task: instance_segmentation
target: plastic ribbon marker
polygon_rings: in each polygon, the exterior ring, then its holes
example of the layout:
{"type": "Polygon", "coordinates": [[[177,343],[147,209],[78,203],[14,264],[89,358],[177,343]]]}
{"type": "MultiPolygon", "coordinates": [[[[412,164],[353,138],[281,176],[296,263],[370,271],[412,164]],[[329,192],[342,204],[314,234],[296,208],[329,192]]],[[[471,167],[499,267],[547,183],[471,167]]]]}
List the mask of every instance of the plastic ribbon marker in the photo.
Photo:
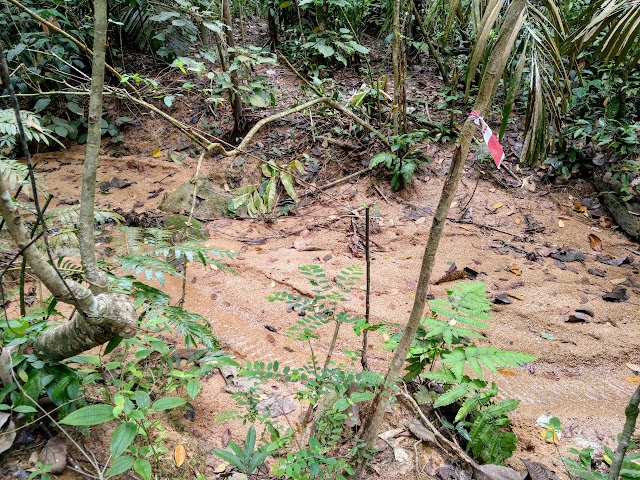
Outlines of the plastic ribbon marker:
{"type": "Polygon", "coordinates": [[[488,149],[498,169],[500,169],[502,161],[505,159],[504,151],[497,138],[485,121],[482,116],[480,116],[476,110],[472,110],[469,116],[474,122],[476,125],[480,126],[483,137],[488,149]]]}

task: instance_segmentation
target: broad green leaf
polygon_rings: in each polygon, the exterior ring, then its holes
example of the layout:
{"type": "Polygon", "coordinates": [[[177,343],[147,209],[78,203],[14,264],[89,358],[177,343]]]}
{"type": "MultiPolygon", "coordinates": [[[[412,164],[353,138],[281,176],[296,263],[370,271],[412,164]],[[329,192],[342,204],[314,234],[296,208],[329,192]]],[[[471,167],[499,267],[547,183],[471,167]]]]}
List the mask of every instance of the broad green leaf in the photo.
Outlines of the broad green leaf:
{"type": "Polygon", "coordinates": [[[73,412],[61,420],[60,421],[61,424],[76,426],[90,426],[105,423],[114,419],[113,410],[113,406],[105,404],[97,404],[81,408],[73,412]]]}
{"type": "Polygon", "coordinates": [[[134,459],[129,456],[120,456],[113,461],[110,468],[105,473],[106,477],[111,477],[122,474],[127,471],[132,467],[134,463],[134,459]]]}
{"type": "Polygon", "coordinates": [[[280,174],[280,178],[281,182],[290,198],[296,203],[298,198],[293,183],[293,179],[291,174],[287,172],[283,171],[280,174]]]}
{"type": "Polygon", "coordinates": [[[186,399],[179,397],[166,397],[161,399],[154,402],[151,408],[156,411],[160,411],[165,410],[176,408],[184,405],[187,403],[186,399]]]}
{"type": "Polygon", "coordinates": [[[190,398],[193,399],[197,396],[200,391],[201,387],[201,384],[199,380],[193,379],[187,383],[187,392],[190,398]]]}
{"type": "Polygon", "coordinates": [[[110,447],[111,454],[114,458],[119,456],[131,445],[137,434],[137,425],[133,422],[126,422],[119,425],[114,431],[111,438],[110,447]]]}
{"type": "Polygon", "coordinates": [[[142,458],[137,458],[134,463],[134,470],[139,474],[140,474],[143,480],[150,480],[152,474],[151,465],[147,460],[142,458]]]}

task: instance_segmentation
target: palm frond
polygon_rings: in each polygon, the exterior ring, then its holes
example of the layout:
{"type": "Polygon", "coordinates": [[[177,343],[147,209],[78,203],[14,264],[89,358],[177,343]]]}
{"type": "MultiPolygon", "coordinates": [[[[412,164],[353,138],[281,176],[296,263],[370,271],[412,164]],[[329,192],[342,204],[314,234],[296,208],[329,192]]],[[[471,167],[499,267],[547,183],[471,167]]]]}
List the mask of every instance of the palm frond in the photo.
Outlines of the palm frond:
{"type": "Polygon", "coordinates": [[[640,2],[625,0],[600,0],[592,4],[576,21],[576,32],[569,38],[564,50],[574,57],[592,46],[596,46],[596,53],[604,63],[612,62],[617,65],[624,63],[627,68],[633,68],[640,60],[640,2]]]}

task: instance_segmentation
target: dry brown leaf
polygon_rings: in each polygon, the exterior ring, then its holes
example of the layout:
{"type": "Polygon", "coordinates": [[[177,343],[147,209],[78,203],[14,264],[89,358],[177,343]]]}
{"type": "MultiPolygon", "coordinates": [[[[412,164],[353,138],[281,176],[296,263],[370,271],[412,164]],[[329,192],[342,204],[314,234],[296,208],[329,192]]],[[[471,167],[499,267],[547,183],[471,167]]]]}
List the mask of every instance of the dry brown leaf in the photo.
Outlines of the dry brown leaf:
{"type": "Polygon", "coordinates": [[[497,368],[497,370],[501,375],[506,376],[516,376],[516,372],[513,372],[515,371],[509,369],[497,368]]]}
{"type": "Polygon", "coordinates": [[[175,448],[174,455],[174,459],[177,466],[179,467],[184,463],[186,456],[186,451],[185,447],[181,444],[177,444],[175,448]]]}
{"type": "Polygon", "coordinates": [[[152,152],[152,156],[153,158],[157,158],[160,157],[161,153],[161,149],[158,147],[152,152]]]}
{"type": "Polygon", "coordinates": [[[589,234],[589,236],[588,236],[591,249],[595,251],[601,252],[603,250],[603,246],[602,242],[600,238],[594,234],[589,234]]]}
{"type": "Polygon", "coordinates": [[[465,225],[459,225],[459,228],[469,231],[470,229],[470,227],[465,225]]]}
{"type": "Polygon", "coordinates": [[[509,267],[509,271],[515,275],[518,276],[522,275],[522,271],[520,266],[519,265],[514,263],[509,267]]]}
{"type": "Polygon", "coordinates": [[[428,442],[435,443],[435,435],[428,429],[419,421],[415,419],[410,419],[412,420],[407,421],[407,427],[411,432],[414,436],[420,440],[428,442]]]}
{"type": "Polygon", "coordinates": [[[548,443],[556,444],[556,446],[559,442],[559,439],[558,434],[551,428],[547,428],[549,429],[541,430],[539,433],[541,438],[547,442],[548,443]]]}

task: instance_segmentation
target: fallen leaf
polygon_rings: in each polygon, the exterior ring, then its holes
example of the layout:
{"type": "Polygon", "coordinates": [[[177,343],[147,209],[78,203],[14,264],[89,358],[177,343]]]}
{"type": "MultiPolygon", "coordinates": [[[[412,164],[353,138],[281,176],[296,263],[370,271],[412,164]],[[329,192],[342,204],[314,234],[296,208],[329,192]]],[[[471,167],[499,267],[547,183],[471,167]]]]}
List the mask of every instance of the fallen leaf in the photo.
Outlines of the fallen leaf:
{"type": "Polygon", "coordinates": [[[522,275],[522,271],[520,266],[519,265],[514,263],[514,264],[511,265],[509,271],[515,275],[518,276],[522,275]]]}
{"type": "Polygon", "coordinates": [[[491,206],[492,211],[493,210],[496,210],[504,206],[502,202],[498,202],[491,206]]]}
{"type": "Polygon", "coordinates": [[[409,456],[407,452],[403,448],[399,447],[395,447],[394,450],[394,457],[396,462],[404,462],[408,460],[409,456]]]}
{"type": "Polygon", "coordinates": [[[267,334],[266,337],[267,341],[272,344],[275,344],[276,341],[274,336],[270,334],[267,334]]]}
{"type": "Polygon", "coordinates": [[[589,234],[589,236],[588,236],[591,249],[595,251],[601,252],[603,250],[603,246],[602,242],[600,238],[594,234],[589,234]]]}
{"type": "Polygon", "coordinates": [[[513,303],[512,301],[506,293],[503,293],[495,295],[492,301],[495,304],[509,304],[513,303]]]}
{"type": "Polygon", "coordinates": [[[186,451],[185,447],[181,444],[177,444],[175,448],[174,454],[174,458],[176,465],[176,466],[180,467],[184,462],[186,457],[186,451]]]}
{"type": "Polygon", "coordinates": [[[580,312],[574,312],[565,319],[565,322],[570,323],[583,323],[587,321],[587,318],[585,314],[580,312]]]}
{"type": "Polygon", "coordinates": [[[468,231],[470,230],[470,227],[466,225],[458,225],[459,227],[460,228],[465,230],[468,231]]]}
{"type": "Polygon", "coordinates": [[[559,339],[552,334],[544,332],[540,332],[540,337],[546,340],[555,341],[559,339]]]}
{"type": "Polygon", "coordinates": [[[640,377],[630,377],[626,378],[626,381],[632,383],[640,383],[640,377]]]}
{"type": "Polygon", "coordinates": [[[228,464],[224,463],[221,463],[215,467],[214,472],[215,473],[217,474],[222,473],[225,471],[228,464]]]}
{"type": "Polygon", "coordinates": [[[50,472],[54,474],[62,473],[67,468],[67,447],[65,441],[59,437],[52,437],[47,443],[40,453],[39,458],[40,462],[46,465],[50,465],[50,472]]]}
{"type": "Polygon", "coordinates": [[[629,363],[626,364],[627,368],[628,368],[636,374],[640,373],[640,366],[635,364],[629,363]]]}
{"type": "Polygon", "coordinates": [[[407,423],[408,428],[414,436],[420,440],[435,443],[435,435],[429,430],[419,421],[415,419],[411,419],[407,423]]]}
{"type": "Polygon", "coordinates": [[[565,227],[565,224],[563,220],[558,220],[558,227],[563,228],[565,227]]]}
{"type": "Polygon", "coordinates": [[[581,253],[579,249],[570,249],[566,250],[562,250],[558,252],[550,254],[550,257],[563,262],[569,262],[582,261],[586,259],[585,255],[581,253]]]}
{"type": "Polygon", "coordinates": [[[548,428],[539,432],[541,438],[547,442],[548,443],[556,444],[556,446],[559,442],[559,438],[557,432],[552,428],[548,428]]]}
{"type": "Polygon", "coordinates": [[[512,370],[500,368],[497,368],[497,370],[501,375],[506,376],[516,376],[516,372],[515,372],[512,370]]]}
{"type": "Polygon", "coordinates": [[[152,152],[152,156],[153,158],[157,158],[160,157],[161,153],[161,149],[158,147],[152,152]]]}
{"type": "Polygon", "coordinates": [[[607,293],[602,296],[603,300],[610,302],[622,302],[628,300],[629,298],[626,292],[626,288],[620,286],[616,286],[612,291],[607,293]]]}
{"type": "Polygon", "coordinates": [[[506,294],[510,297],[521,301],[524,300],[525,297],[517,294],[508,293],[506,294]]]}

